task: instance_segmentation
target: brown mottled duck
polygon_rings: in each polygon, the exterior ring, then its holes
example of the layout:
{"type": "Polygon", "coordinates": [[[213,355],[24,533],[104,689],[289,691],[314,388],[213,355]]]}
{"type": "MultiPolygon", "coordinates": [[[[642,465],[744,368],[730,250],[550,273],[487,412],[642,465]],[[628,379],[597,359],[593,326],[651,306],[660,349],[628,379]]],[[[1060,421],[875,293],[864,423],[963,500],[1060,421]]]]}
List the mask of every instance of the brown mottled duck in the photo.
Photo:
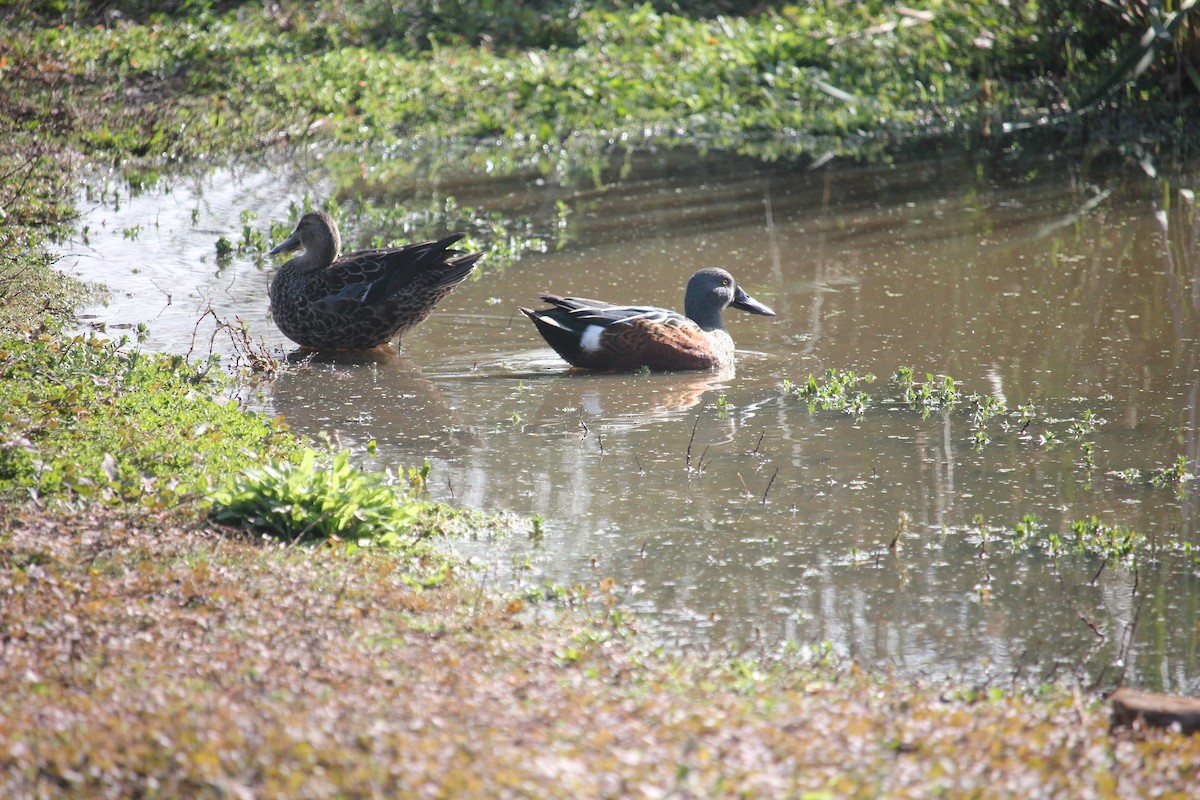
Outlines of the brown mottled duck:
{"type": "Polygon", "coordinates": [[[465,279],[482,255],[450,248],[466,234],[457,233],[435,242],[415,243],[396,248],[361,251],[339,257],[340,235],[334,219],[322,210],[304,214],[290,236],[268,252],[272,255],[303,249],[302,253],[283,264],[272,280],[269,290],[271,313],[278,327],[286,336],[308,350],[366,350],[392,341],[427,318],[440,300],[465,279]]]}

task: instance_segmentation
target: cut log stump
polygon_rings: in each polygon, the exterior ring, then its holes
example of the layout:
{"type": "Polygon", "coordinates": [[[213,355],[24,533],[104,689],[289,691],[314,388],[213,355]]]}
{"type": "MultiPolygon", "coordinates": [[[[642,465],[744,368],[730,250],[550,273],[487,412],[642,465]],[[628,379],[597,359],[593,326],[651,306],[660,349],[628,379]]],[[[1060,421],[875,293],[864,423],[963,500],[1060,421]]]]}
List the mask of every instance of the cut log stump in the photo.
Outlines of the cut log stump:
{"type": "Polygon", "coordinates": [[[1119,688],[1110,697],[1112,708],[1111,723],[1113,727],[1130,726],[1140,720],[1143,725],[1165,728],[1176,726],[1184,733],[1190,734],[1200,731],[1200,699],[1153,693],[1124,688],[1119,688]]]}

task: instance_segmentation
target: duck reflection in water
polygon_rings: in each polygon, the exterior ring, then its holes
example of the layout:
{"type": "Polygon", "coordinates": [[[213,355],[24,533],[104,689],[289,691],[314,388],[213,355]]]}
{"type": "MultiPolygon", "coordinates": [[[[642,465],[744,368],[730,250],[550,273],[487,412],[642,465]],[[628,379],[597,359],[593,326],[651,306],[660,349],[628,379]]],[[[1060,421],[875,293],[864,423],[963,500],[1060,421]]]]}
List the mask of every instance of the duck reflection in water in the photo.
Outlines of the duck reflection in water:
{"type": "Polygon", "coordinates": [[[283,371],[272,381],[274,410],[286,419],[292,428],[312,436],[324,432],[362,444],[371,439],[376,440],[380,457],[410,465],[428,457],[457,458],[482,443],[472,424],[466,424],[436,381],[425,377],[409,358],[389,347],[369,351],[307,354],[308,365],[283,371]]]}
{"type": "Polygon", "coordinates": [[[558,432],[575,435],[592,426],[593,421],[602,423],[607,431],[626,431],[659,421],[682,416],[701,405],[707,398],[710,404],[715,402],[730,376],[726,373],[700,373],[685,375],[602,375],[588,381],[565,380],[543,373],[538,376],[537,391],[541,400],[538,407],[528,420],[525,428],[545,433],[558,432]]]}

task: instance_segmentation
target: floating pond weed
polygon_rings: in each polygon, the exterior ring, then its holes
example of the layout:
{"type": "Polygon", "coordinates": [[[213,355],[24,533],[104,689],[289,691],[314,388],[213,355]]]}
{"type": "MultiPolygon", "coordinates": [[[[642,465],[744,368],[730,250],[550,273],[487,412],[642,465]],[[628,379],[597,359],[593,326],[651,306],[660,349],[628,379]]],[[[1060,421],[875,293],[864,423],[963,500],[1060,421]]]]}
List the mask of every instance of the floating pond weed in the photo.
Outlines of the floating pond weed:
{"type": "MultiPolygon", "coordinates": [[[[1081,442],[1108,422],[1089,408],[1078,410],[1086,398],[1070,398],[1070,407],[1063,418],[1040,417],[1041,429],[1036,436],[1025,434],[1032,423],[1040,418],[1035,406],[1029,403],[1019,405],[1012,412],[1004,398],[993,395],[964,392],[958,380],[949,375],[926,373],[921,381],[912,367],[902,366],[896,370],[889,382],[897,391],[877,397],[859,389],[860,385],[875,382],[875,376],[869,373],[860,375],[850,370],[826,369],[822,380],[810,375],[804,383],[798,384],[787,378],[781,381],[785,395],[807,400],[810,412],[839,410],[861,419],[872,405],[894,408],[898,406],[918,413],[922,419],[927,419],[934,410],[947,414],[969,411],[968,443],[974,450],[980,451],[998,441],[1034,441],[1045,447],[1055,445],[1064,435],[1081,442]]],[[[1092,449],[1085,448],[1085,457],[1090,465],[1094,454],[1092,449]]]]}
{"type": "Polygon", "coordinates": [[[1075,551],[1113,559],[1124,559],[1134,554],[1136,550],[1144,541],[1145,537],[1131,530],[1118,526],[1113,526],[1102,523],[1094,515],[1087,519],[1077,520],[1071,523],[1070,529],[1074,536],[1075,551]]]}
{"type": "Polygon", "coordinates": [[[1186,456],[1179,455],[1174,463],[1168,467],[1156,468],[1150,472],[1148,479],[1151,485],[1158,487],[1170,485],[1179,486],[1193,477],[1188,469],[1186,456]]]}
{"type": "Polygon", "coordinates": [[[819,382],[811,374],[803,385],[797,385],[785,380],[784,387],[789,394],[808,401],[810,413],[816,410],[840,410],[858,417],[864,414],[870,399],[866,392],[854,391],[860,383],[873,383],[876,377],[869,373],[860,375],[848,370],[827,369],[824,375],[824,380],[819,382]]]}

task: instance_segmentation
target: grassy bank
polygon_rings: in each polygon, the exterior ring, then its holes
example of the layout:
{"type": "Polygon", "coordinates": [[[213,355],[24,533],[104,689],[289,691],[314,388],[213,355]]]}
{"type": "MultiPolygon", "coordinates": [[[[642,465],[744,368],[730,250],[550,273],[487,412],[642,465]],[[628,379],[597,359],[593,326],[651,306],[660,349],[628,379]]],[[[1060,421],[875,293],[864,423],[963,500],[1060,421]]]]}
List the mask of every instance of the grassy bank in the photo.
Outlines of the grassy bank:
{"type": "MultiPolygon", "coordinates": [[[[1193,126],[1197,85],[1187,68],[1196,43],[1193,13],[1158,21],[1165,33],[1140,70],[1122,67],[1155,13],[1150,5],[1084,15],[1069,4],[1037,3],[996,11],[977,3],[826,3],[804,8],[710,2],[680,13],[667,4],[336,2],[23,2],[0,4],[7,27],[0,37],[0,253],[0,795],[7,797],[563,797],[1194,796],[1200,792],[1200,741],[1157,731],[1109,731],[1105,703],[1070,687],[972,687],[912,684],[827,661],[820,648],[691,657],[645,652],[605,592],[565,591],[555,599],[489,596],[456,575],[452,561],[425,545],[451,527],[452,511],[420,501],[420,472],[396,479],[398,501],[374,482],[341,493],[351,469],[322,484],[289,430],[222,399],[225,364],[150,355],[73,333],[70,313],[85,290],[55,275],[48,243],[72,229],[74,185],[83,164],[114,170],[133,188],[152,183],[179,163],[309,145],[366,164],[372,180],[427,167],[450,144],[468,154],[454,168],[532,168],[565,182],[613,143],[700,144],[768,158],[879,154],[891,141],[957,130],[998,137],[1007,123],[1100,127],[1116,133],[1136,124],[1141,144],[1193,126]],[[405,539],[393,548],[345,548],[362,532],[322,527],[348,506],[306,505],[283,540],[261,535],[290,492],[308,497],[369,502],[363,515],[405,539]],[[228,526],[208,516],[215,488],[244,468],[259,469],[223,496],[228,526]],[[340,534],[333,546],[296,546],[317,531],[340,534]]],[[[352,206],[353,183],[336,198],[352,206]]]]}
{"type": "Polygon", "coordinates": [[[552,162],[566,151],[586,151],[612,141],[707,142],[734,150],[776,157],[834,150],[853,154],[869,144],[966,128],[983,135],[1001,135],[1006,127],[1055,123],[1117,127],[1132,118],[1180,131],[1197,112],[1200,14],[1191,5],[1127,4],[1125,10],[1049,2],[996,6],[948,1],[911,4],[825,2],[802,6],[735,3],[688,4],[686,14],[670,4],[408,2],[242,4],[195,2],[163,5],[136,2],[93,4],[10,2],[12,27],[1,61],[16,124],[68,128],[73,146],[117,158],[181,158],[230,149],[251,150],[286,138],[416,147],[449,140],[492,141],[511,158],[552,162]]]}
{"type": "Polygon", "coordinates": [[[7,797],[717,797],[1187,797],[1200,790],[1200,740],[1155,732],[1109,734],[1105,704],[1065,689],[1032,690],[911,684],[822,662],[819,653],[799,651],[691,658],[639,652],[603,595],[577,596],[574,612],[485,596],[462,582],[424,593],[413,589],[389,557],[282,549],[113,513],[47,517],[8,510],[3,521],[0,621],[5,666],[0,671],[0,793],[7,797]]]}

